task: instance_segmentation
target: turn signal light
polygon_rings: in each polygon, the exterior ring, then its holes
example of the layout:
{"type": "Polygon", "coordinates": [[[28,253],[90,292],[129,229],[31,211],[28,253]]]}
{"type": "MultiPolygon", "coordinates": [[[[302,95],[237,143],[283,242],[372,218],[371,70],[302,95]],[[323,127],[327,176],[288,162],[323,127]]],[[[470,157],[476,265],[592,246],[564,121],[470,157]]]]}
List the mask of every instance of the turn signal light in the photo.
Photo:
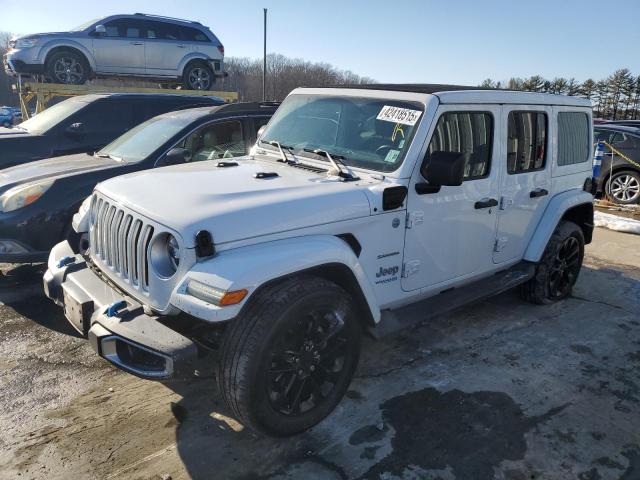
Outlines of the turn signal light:
{"type": "Polygon", "coordinates": [[[241,302],[245,298],[248,292],[245,288],[241,290],[226,292],[220,300],[220,306],[228,306],[237,304],[241,302]]]}

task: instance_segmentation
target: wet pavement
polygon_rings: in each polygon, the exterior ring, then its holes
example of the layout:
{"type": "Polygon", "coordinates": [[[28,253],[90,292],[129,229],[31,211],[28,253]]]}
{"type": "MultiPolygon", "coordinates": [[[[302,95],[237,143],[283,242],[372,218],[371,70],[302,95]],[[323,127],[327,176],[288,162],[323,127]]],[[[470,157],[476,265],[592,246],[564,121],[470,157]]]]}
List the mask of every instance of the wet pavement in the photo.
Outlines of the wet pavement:
{"type": "Polygon", "coordinates": [[[142,380],[113,369],[67,326],[61,310],[42,296],[40,269],[28,266],[13,269],[5,265],[0,282],[0,478],[20,478],[179,479],[287,479],[508,479],[640,480],[640,237],[598,229],[573,297],[556,305],[536,306],[524,303],[512,291],[381,340],[365,339],[361,363],[347,395],[330,417],[308,432],[289,439],[264,438],[244,429],[223,409],[211,378],[165,384],[142,380]]]}

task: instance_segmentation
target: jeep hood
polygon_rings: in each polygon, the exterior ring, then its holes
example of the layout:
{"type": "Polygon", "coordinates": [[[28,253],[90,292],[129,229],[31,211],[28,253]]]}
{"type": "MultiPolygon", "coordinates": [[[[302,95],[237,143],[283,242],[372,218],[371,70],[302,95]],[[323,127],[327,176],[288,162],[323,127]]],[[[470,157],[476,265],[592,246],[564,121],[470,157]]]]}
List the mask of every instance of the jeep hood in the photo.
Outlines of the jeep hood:
{"type": "Polygon", "coordinates": [[[201,230],[210,231],[216,244],[220,244],[318,225],[337,222],[370,215],[370,205],[365,192],[367,186],[358,182],[344,182],[326,175],[274,162],[249,159],[235,159],[240,165],[233,167],[217,167],[217,161],[207,161],[134,173],[118,177],[99,184],[96,189],[113,200],[179,233],[183,239],[187,248],[193,247],[196,233],[201,230]],[[254,178],[258,172],[277,172],[278,177],[263,179],[254,178]]]}

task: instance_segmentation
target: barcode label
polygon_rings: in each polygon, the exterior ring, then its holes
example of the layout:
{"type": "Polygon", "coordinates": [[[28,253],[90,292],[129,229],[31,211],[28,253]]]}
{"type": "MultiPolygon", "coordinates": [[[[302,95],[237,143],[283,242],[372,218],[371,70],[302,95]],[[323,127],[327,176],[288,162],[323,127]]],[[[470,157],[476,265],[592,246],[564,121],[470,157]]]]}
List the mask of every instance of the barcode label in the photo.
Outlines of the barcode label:
{"type": "Polygon", "coordinates": [[[419,119],[422,113],[422,111],[385,105],[381,110],[377,117],[378,120],[386,121],[394,123],[397,123],[414,126],[419,119]]]}

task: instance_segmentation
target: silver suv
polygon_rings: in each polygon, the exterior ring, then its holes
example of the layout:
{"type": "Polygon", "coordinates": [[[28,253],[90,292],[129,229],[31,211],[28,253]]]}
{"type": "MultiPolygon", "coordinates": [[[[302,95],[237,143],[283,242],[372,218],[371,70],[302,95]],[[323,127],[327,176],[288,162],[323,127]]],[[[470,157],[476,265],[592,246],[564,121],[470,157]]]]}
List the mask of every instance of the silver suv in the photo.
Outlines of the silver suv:
{"type": "Polygon", "coordinates": [[[5,72],[14,76],[20,74],[43,75],[53,82],[68,84],[84,84],[87,80],[96,76],[131,76],[182,82],[186,89],[205,90],[212,88],[216,78],[225,76],[223,67],[224,47],[210,29],[197,22],[137,13],[132,15],[116,15],[88,22],[68,32],[33,34],[15,39],[10,42],[10,49],[3,57],[5,72]]]}

